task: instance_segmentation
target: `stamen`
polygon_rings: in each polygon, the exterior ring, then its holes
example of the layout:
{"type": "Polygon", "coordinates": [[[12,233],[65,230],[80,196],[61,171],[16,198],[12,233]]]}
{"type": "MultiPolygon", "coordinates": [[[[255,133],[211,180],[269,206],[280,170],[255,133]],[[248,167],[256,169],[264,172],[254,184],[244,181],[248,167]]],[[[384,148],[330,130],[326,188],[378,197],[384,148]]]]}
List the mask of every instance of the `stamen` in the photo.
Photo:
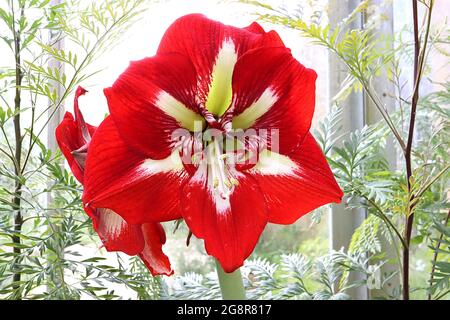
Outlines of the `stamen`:
{"type": "Polygon", "coordinates": [[[207,157],[208,171],[211,176],[213,191],[218,193],[217,194],[224,200],[228,199],[232,192],[235,185],[237,185],[237,180],[232,176],[230,171],[225,161],[225,158],[229,157],[229,154],[223,154],[218,140],[217,138],[213,138],[209,145],[208,145],[206,149],[207,157]]]}

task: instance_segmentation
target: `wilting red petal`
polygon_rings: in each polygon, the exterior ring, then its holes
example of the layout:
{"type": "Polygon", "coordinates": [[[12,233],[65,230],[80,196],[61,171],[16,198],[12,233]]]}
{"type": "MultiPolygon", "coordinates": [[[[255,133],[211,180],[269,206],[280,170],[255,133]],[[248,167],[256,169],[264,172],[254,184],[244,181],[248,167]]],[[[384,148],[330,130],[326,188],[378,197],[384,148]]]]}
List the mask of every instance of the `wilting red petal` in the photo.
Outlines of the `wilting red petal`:
{"type": "MultiPolygon", "coordinates": [[[[80,148],[85,145],[85,141],[81,139],[79,134],[80,130],[72,114],[67,111],[63,120],[57,128],[55,132],[56,140],[64,156],[67,160],[72,172],[77,180],[81,183],[83,183],[84,172],[84,168],[82,164],[76,161],[72,152],[80,148]]],[[[93,135],[96,129],[97,128],[88,124],[85,124],[90,134],[93,135]]]]}
{"type": "Polygon", "coordinates": [[[297,166],[290,171],[284,160],[277,164],[274,158],[266,163],[267,167],[257,165],[249,172],[257,182],[263,193],[266,201],[269,217],[269,222],[280,224],[289,224],[293,223],[303,215],[319,207],[332,202],[340,203],[343,194],[334,177],[319,146],[312,135],[308,133],[305,139],[298,149],[288,157],[297,166]]]}
{"type": "Polygon", "coordinates": [[[309,130],[314,112],[315,96],[315,82],[317,75],[313,70],[306,68],[293,58],[289,49],[281,48],[267,48],[257,49],[249,52],[239,59],[235,67],[235,71],[233,75],[233,96],[234,110],[233,127],[275,130],[279,130],[279,151],[284,154],[289,154],[297,147],[309,130]]]}
{"type": "Polygon", "coordinates": [[[211,20],[200,14],[189,14],[178,19],[168,28],[161,41],[158,50],[158,54],[172,52],[177,52],[187,56],[193,63],[196,69],[199,80],[199,84],[198,93],[200,100],[204,102],[208,93],[208,88],[211,82],[211,75],[220,49],[225,41],[230,40],[233,42],[238,58],[251,49],[266,46],[270,47],[283,46],[281,39],[274,31],[266,33],[254,25],[244,28],[239,28],[222,24],[220,22],[211,20]]]}
{"type": "Polygon", "coordinates": [[[258,186],[251,178],[243,177],[239,179],[239,184],[229,198],[229,205],[216,205],[211,192],[208,189],[207,182],[200,177],[205,176],[205,172],[198,172],[183,189],[183,216],[190,229],[197,238],[204,239],[206,251],[217,259],[226,272],[231,272],[242,266],[243,262],[252,252],[267,222],[267,214],[264,199],[258,186]]]}
{"type": "Polygon", "coordinates": [[[171,136],[174,131],[182,126],[179,119],[170,115],[173,105],[177,101],[182,114],[182,121],[193,121],[184,115],[188,113],[195,115],[197,107],[195,100],[196,75],[194,67],[186,57],[176,53],[160,54],[154,57],[132,62],[125,72],[118,79],[111,88],[105,89],[105,93],[111,114],[121,134],[122,139],[145,155],[154,159],[163,159],[171,154],[171,136]]]}
{"type": "Polygon", "coordinates": [[[169,275],[173,274],[169,260],[162,250],[162,246],[166,240],[165,233],[163,227],[158,223],[147,223],[142,225],[142,230],[145,241],[145,246],[143,251],[139,255],[147,267],[152,273],[154,275],[160,275],[164,274],[169,276],[169,275]]]}
{"type": "Polygon", "coordinates": [[[136,255],[142,252],[144,248],[144,238],[142,232],[141,225],[128,224],[121,216],[111,210],[99,208],[95,212],[94,227],[102,241],[107,251],[120,251],[130,255],[136,255]]]}
{"type": "Polygon", "coordinates": [[[146,159],[144,155],[135,150],[128,148],[117,130],[112,118],[108,117],[102,123],[91,141],[86,164],[84,184],[83,202],[86,207],[99,208],[108,208],[120,214],[128,223],[139,224],[148,222],[173,220],[181,217],[181,210],[179,204],[181,185],[186,177],[182,164],[171,159],[157,160],[146,159]],[[171,167],[176,164],[176,168],[171,167]]]}
{"type": "Polygon", "coordinates": [[[78,101],[80,96],[84,95],[84,94],[88,91],[83,88],[84,87],[78,86],[75,93],[74,102],[74,112],[76,124],[78,131],[78,137],[79,141],[85,141],[87,144],[91,139],[91,135],[89,129],[79,108],[79,104],[78,101]]]}
{"type": "Polygon", "coordinates": [[[170,263],[168,257],[162,252],[162,247],[166,240],[164,230],[160,223],[151,223],[134,225],[128,223],[118,214],[108,209],[93,209],[87,208],[87,212],[92,219],[94,228],[98,234],[106,250],[110,252],[116,251],[125,253],[132,256],[137,254],[141,258],[149,270],[154,275],[159,275],[163,274],[168,275],[172,274],[170,263]]]}

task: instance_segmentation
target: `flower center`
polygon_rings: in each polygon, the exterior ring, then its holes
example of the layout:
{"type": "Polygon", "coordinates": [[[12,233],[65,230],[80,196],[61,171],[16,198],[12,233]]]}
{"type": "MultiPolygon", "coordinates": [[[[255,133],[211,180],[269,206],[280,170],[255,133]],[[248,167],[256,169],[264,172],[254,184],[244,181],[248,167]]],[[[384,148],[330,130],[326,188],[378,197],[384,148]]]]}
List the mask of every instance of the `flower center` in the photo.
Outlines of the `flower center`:
{"type": "Polygon", "coordinates": [[[206,156],[208,180],[208,183],[213,187],[211,191],[215,192],[223,199],[228,199],[236,185],[238,185],[238,181],[235,177],[236,171],[233,164],[228,161],[229,155],[223,152],[223,147],[221,144],[222,138],[213,137],[211,142],[209,142],[204,151],[206,156]]]}
{"type": "Polygon", "coordinates": [[[178,149],[180,154],[183,165],[187,172],[192,176],[199,173],[203,176],[207,184],[208,189],[215,199],[228,200],[234,189],[239,184],[238,179],[242,174],[241,172],[253,168],[257,163],[260,151],[266,147],[267,143],[267,136],[259,134],[262,132],[253,129],[233,129],[232,122],[232,118],[233,110],[224,114],[220,118],[215,116],[202,104],[198,106],[199,112],[207,124],[206,128],[198,127],[203,129],[191,132],[181,129],[182,131],[173,136],[174,148],[178,149]]]}

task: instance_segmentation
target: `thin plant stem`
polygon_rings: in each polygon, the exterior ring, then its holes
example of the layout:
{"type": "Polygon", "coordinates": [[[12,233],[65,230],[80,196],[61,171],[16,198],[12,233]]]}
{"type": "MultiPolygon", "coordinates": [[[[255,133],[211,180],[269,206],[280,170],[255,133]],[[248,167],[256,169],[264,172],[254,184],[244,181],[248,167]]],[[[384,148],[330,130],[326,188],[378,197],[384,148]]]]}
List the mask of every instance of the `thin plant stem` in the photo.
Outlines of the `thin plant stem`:
{"type": "Polygon", "coordinates": [[[9,141],[9,139],[7,135],[3,125],[1,127],[0,125],[0,130],[1,130],[5,138],[5,140],[9,150],[9,155],[7,151],[3,152],[13,161],[15,166],[17,167],[17,165],[16,160],[14,156],[15,154],[11,145],[9,141]]]}
{"type": "Polygon", "coordinates": [[[367,196],[363,195],[364,200],[365,199],[377,210],[378,214],[376,214],[379,218],[383,220],[394,232],[397,236],[401,243],[403,248],[407,247],[407,244],[402,236],[400,232],[389,218],[387,217],[379,206],[367,196]]]}
{"type": "Polygon", "coordinates": [[[434,300],[439,300],[446,296],[446,295],[450,293],[450,290],[445,291],[443,294],[442,294],[435,298],[437,299],[434,300]]]}
{"type": "Polygon", "coordinates": [[[414,82],[412,99],[411,104],[410,119],[407,142],[404,154],[406,169],[406,176],[408,192],[410,195],[407,206],[406,219],[404,233],[404,238],[408,246],[403,248],[403,284],[402,291],[404,300],[409,300],[409,273],[410,251],[409,244],[410,244],[414,220],[414,206],[416,197],[413,192],[413,187],[411,182],[411,178],[413,174],[412,161],[412,147],[413,141],[417,107],[419,98],[419,92],[420,82],[430,28],[432,10],[434,1],[430,0],[430,6],[428,7],[425,37],[423,47],[421,48],[419,33],[418,10],[418,0],[412,0],[414,35],[414,82]]]}
{"type": "MultiPolygon", "coordinates": [[[[15,89],[14,106],[15,114],[13,118],[15,143],[15,152],[14,156],[15,160],[15,175],[20,176],[20,168],[22,152],[22,145],[23,139],[21,133],[21,85],[23,77],[21,63],[21,40],[20,25],[18,31],[16,28],[14,1],[12,0],[10,3],[12,15],[13,25],[14,57],[15,59],[15,89]]],[[[15,210],[14,221],[14,233],[12,237],[12,241],[14,244],[13,252],[17,258],[20,256],[21,252],[20,246],[21,242],[20,234],[22,230],[23,220],[21,207],[22,193],[22,182],[18,178],[15,183],[13,200],[12,202],[15,210]]],[[[15,270],[16,261],[13,265],[13,287],[16,291],[16,299],[21,299],[20,293],[17,289],[19,288],[19,283],[21,279],[21,272],[15,270]]],[[[24,16],[24,3],[20,8],[20,20],[22,20],[24,16]]]]}
{"type": "Polygon", "coordinates": [[[436,182],[449,168],[450,170],[450,164],[448,164],[439,172],[424,185],[416,194],[416,198],[420,198],[431,186],[434,182],[436,182]]]}

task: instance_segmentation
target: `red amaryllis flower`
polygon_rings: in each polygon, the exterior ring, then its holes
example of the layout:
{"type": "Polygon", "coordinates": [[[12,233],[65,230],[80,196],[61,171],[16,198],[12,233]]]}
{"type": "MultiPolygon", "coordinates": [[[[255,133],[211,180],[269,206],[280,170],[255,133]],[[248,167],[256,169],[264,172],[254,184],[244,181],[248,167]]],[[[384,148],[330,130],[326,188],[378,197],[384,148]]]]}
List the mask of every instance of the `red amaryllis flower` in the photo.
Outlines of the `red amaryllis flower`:
{"type": "Polygon", "coordinates": [[[87,209],[108,208],[120,214],[125,221],[135,224],[184,218],[188,226],[195,236],[204,240],[207,252],[217,258],[226,272],[231,272],[242,265],[244,260],[250,255],[267,223],[290,224],[303,215],[318,207],[331,202],[340,202],[342,194],[318,145],[309,131],[314,110],[316,73],[296,61],[275,32],[266,32],[256,23],[242,29],[224,25],[200,15],[188,15],[177,20],[166,32],[155,56],[132,63],[111,88],[105,90],[111,116],[101,124],[91,142],[87,159],[83,200],[87,209]]]}
{"type": "MultiPolygon", "coordinates": [[[[148,268],[154,275],[161,274],[165,274],[169,275],[172,273],[169,260],[164,254],[162,250],[162,246],[165,242],[165,233],[163,228],[160,223],[128,224],[123,218],[112,210],[101,208],[95,209],[87,208],[86,212],[92,218],[94,228],[100,237],[105,247],[108,251],[121,251],[130,255],[139,255],[148,268]]],[[[78,104],[78,98],[88,92],[81,87],[78,87],[75,94],[74,107],[75,118],[71,113],[66,112],[63,120],[56,130],[56,138],[59,146],[63,154],[67,160],[74,175],[82,184],[84,180],[84,176],[85,162],[88,152],[91,139],[97,128],[86,123],[80,110],[78,104]]]]}

